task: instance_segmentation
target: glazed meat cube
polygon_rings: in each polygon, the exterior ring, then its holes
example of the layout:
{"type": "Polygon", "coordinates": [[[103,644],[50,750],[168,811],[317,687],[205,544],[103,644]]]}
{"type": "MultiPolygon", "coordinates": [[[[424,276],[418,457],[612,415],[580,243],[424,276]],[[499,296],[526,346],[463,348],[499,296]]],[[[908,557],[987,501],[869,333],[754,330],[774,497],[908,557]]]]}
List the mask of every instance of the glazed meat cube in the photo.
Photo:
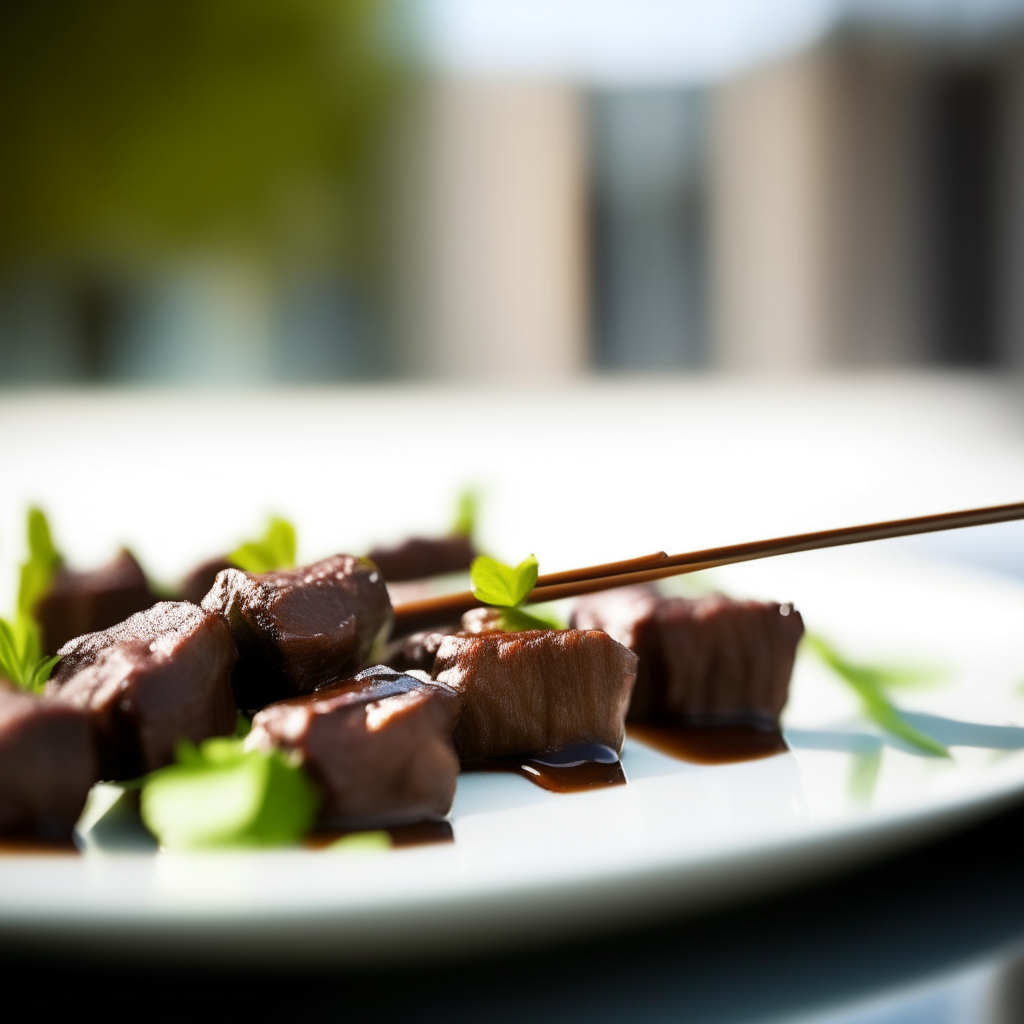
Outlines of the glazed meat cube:
{"type": "Polygon", "coordinates": [[[181,582],[179,592],[182,599],[198,605],[214,585],[217,575],[222,571],[233,566],[223,557],[217,557],[205,561],[194,568],[181,582]]]}
{"type": "Polygon", "coordinates": [[[468,537],[460,535],[453,535],[445,538],[429,539],[414,537],[392,548],[376,547],[368,555],[389,583],[422,579],[433,576],[468,570],[477,553],[468,537]]]}
{"type": "Polygon", "coordinates": [[[436,654],[444,637],[448,635],[468,636],[492,632],[506,632],[502,609],[491,607],[479,607],[463,614],[460,625],[450,625],[411,634],[393,641],[386,647],[384,664],[401,671],[420,670],[432,676],[436,654]]]}
{"type": "Polygon", "coordinates": [[[441,643],[445,637],[456,632],[455,628],[449,628],[415,633],[392,642],[387,646],[383,660],[386,665],[401,672],[412,670],[422,671],[432,676],[435,658],[441,643]]]}
{"type": "Polygon", "coordinates": [[[578,628],[604,629],[640,655],[640,666],[629,718],[636,721],[683,720],[697,724],[742,723],[775,726],[788,697],[789,682],[803,626],[801,615],[788,604],[734,600],[718,594],[698,599],[662,598],[651,587],[631,587],[579,599],[570,622],[578,628]]]}
{"type": "Polygon", "coordinates": [[[32,613],[41,627],[43,648],[47,654],[53,654],[68,641],[84,634],[106,629],[151,606],[155,600],[142,569],[129,551],[123,549],[109,564],[91,572],[75,572],[62,568],[57,571],[50,589],[37,604],[32,613]]]}
{"type": "Polygon", "coordinates": [[[446,687],[425,682],[378,665],[350,679],[329,684],[314,693],[272,704],[257,714],[246,746],[264,749],[275,747],[296,752],[324,795],[319,818],[324,825],[351,827],[391,824],[441,817],[451,808],[460,764],[450,741],[459,705],[455,694],[446,687]]]}
{"type": "Polygon", "coordinates": [[[89,789],[97,778],[97,763],[94,740],[88,715],[82,710],[22,692],[5,682],[0,682],[0,833],[19,833],[55,838],[68,836],[82,811],[89,789]]]}
{"type": "Polygon", "coordinates": [[[582,630],[537,630],[514,633],[491,632],[473,636],[447,636],[441,642],[434,663],[435,679],[457,691],[460,701],[459,719],[454,736],[456,749],[463,760],[544,754],[583,744],[603,744],[619,752],[624,740],[624,721],[636,674],[637,656],[603,632],[582,630]]]}
{"type": "Polygon", "coordinates": [[[569,625],[575,628],[603,630],[639,656],[636,680],[627,717],[631,720],[645,720],[654,716],[657,710],[653,701],[654,686],[652,679],[663,680],[664,671],[660,640],[657,628],[656,611],[662,599],[654,587],[645,585],[613,589],[578,599],[570,616],[569,625]]]}
{"type": "Polygon", "coordinates": [[[309,566],[257,575],[237,569],[223,570],[202,603],[203,609],[223,616],[231,627],[240,656],[233,679],[238,706],[251,713],[276,700],[311,692],[326,682],[348,678],[373,659],[388,633],[392,619],[391,607],[384,581],[372,562],[347,555],[336,555],[309,566]]]}
{"type": "Polygon", "coordinates": [[[197,743],[210,736],[230,734],[235,727],[236,711],[231,690],[231,674],[237,656],[230,630],[223,619],[186,602],[162,602],[110,629],[80,637],[60,649],[61,660],[45,691],[54,700],[90,712],[98,743],[102,778],[130,779],[171,762],[175,745],[183,738],[197,743]]]}
{"type": "Polygon", "coordinates": [[[503,609],[495,607],[479,607],[464,613],[461,619],[460,633],[466,635],[479,635],[492,632],[505,632],[503,609]]]}

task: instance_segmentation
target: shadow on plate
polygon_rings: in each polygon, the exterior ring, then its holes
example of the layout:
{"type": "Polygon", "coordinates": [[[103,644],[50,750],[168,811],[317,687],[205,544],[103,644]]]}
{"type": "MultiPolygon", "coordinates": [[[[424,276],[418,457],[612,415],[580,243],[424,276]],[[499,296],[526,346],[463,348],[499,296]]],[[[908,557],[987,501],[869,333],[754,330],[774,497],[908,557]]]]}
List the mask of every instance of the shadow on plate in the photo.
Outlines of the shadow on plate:
{"type": "MultiPolygon", "coordinates": [[[[1013,750],[1024,749],[1024,728],[1015,726],[999,726],[970,722],[917,712],[902,712],[903,716],[914,728],[945,746],[959,746],[998,750],[1013,750]]],[[[909,753],[919,753],[916,748],[893,736],[859,730],[855,728],[813,729],[788,728],[784,730],[787,743],[794,749],[821,750],[860,754],[873,752],[886,745],[909,753]]]]}

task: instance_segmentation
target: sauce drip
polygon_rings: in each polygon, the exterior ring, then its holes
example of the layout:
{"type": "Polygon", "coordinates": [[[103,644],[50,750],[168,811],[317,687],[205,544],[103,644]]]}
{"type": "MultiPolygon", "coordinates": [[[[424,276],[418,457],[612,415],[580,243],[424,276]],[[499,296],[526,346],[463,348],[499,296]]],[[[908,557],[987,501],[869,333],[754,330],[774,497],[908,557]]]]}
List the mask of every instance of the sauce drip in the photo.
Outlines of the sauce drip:
{"type": "MultiPolygon", "coordinates": [[[[413,822],[372,831],[385,831],[390,835],[392,848],[397,848],[453,842],[454,836],[451,824],[447,821],[426,820],[418,822],[413,822]]],[[[308,835],[303,845],[311,849],[322,849],[342,838],[368,829],[357,830],[333,830],[317,831],[308,835]]]]}
{"type": "Polygon", "coordinates": [[[751,725],[737,724],[715,726],[655,723],[629,723],[626,730],[629,736],[660,752],[687,762],[709,765],[733,763],[760,759],[787,752],[789,748],[778,728],[766,729],[751,725]]]}
{"type": "Polygon", "coordinates": [[[32,836],[21,836],[14,835],[0,837],[0,855],[76,855],[80,852],[71,839],[49,839],[32,836]]]}
{"type": "Polygon", "coordinates": [[[539,787],[552,792],[566,793],[626,784],[626,778],[617,754],[609,747],[599,744],[584,744],[534,758],[496,758],[462,763],[462,771],[507,772],[520,775],[539,787]]]}

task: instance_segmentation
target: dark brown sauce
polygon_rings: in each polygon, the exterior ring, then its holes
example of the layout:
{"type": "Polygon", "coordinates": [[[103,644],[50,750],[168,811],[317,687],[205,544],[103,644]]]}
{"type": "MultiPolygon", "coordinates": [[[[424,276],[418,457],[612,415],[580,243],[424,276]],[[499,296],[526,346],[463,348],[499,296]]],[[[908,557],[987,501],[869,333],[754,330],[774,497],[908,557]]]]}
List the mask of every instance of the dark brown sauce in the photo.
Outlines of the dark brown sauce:
{"type": "Polygon", "coordinates": [[[33,836],[0,836],[0,855],[78,855],[79,851],[71,839],[46,839],[33,836]]]}
{"type": "Polygon", "coordinates": [[[462,763],[462,771],[506,772],[520,775],[539,787],[552,792],[567,793],[626,784],[626,778],[617,755],[611,748],[597,744],[586,744],[539,758],[496,758],[462,763]]]}
{"type": "MultiPolygon", "coordinates": [[[[386,831],[390,837],[392,847],[397,848],[453,842],[454,836],[451,824],[447,821],[426,820],[418,822],[413,822],[372,831],[386,831]]],[[[307,836],[304,845],[311,849],[323,849],[342,838],[368,829],[357,830],[331,830],[317,831],[307,836]]]]}
{"type": "Polygon", "coordinates": [[[696,764],[714,765],[756,760],[787,752],[789,748],[779,729],[765,729],[750,725],[721,725],[717,726],[651,723],[628,723],[627,731],[628,736],[672,757],[696,764]]]}

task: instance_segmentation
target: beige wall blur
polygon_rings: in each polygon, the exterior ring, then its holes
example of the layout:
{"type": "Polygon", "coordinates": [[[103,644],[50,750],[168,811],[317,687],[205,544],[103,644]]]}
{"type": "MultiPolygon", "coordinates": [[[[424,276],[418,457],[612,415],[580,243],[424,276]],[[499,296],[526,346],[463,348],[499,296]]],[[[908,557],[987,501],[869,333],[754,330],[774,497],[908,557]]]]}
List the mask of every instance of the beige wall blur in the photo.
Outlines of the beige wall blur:
{"type": "Polygon", "coordinates": [[[586,365],[585,231],[586,155],[581,100],[575,90],[555,84],[484,81],[440,80],[425,88],[404,143],[403,173],[398,188],[405,194],[396,207],[407,214],[395,219],[400,258],[398,370],[403,373],[447,378],[540,379],[561,378],[578,372],[586,365]]]}
{"type": "Polygon", "coordinates": [[[915,77],[905,54],[834,46],[753,72],[719,87],[714,98],[711,142],[714,362],[727,369],[787,371],[833,365],[889,365],[912,362],[921,350],[920,285],[914,278],[917,207],[913,193],[915,141],[915,77]]]}
{"type": "Polygon", "coordinates": [[[811,55],[724,83],[714,95],[711,138],[713,290],[712,307],[714,362],[727,369],[788,370],[824,363],[828,313],[824,299],[826,236],[821,228],[826,206],[825,183],[827,172],[821,140],[826,112],[820,86],[825,71],[819,59],[811,55]]]}

